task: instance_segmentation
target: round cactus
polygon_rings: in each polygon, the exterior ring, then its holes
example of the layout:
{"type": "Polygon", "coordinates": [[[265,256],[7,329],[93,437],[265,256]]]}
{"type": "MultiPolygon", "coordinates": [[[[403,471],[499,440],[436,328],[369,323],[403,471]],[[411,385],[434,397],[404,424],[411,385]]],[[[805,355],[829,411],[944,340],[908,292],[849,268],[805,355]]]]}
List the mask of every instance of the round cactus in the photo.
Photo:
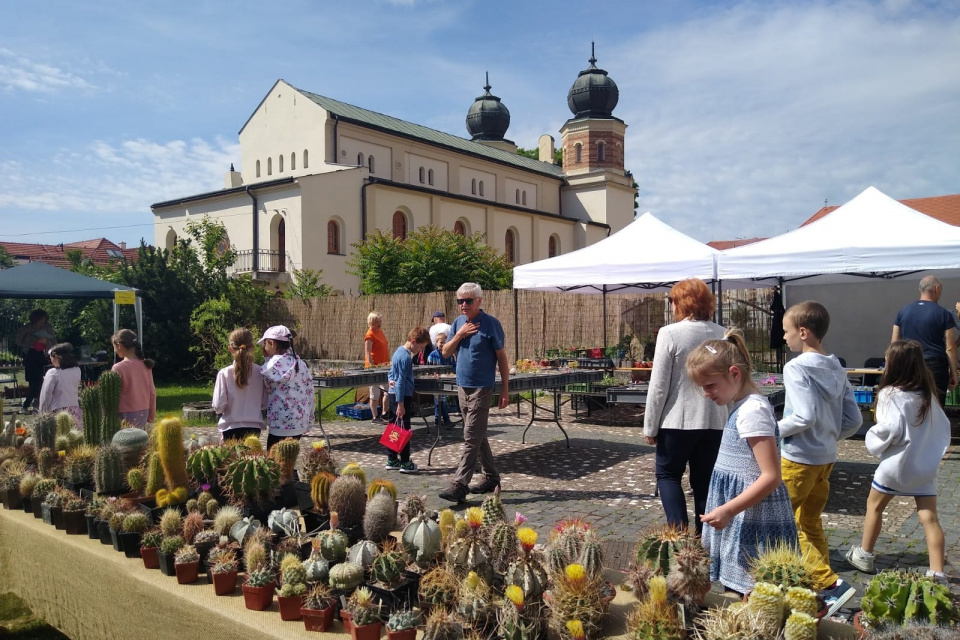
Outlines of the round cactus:
{"type": "Polygon", "coordinates": [[[313,501],[314,507],[319,513],[325,513],[329,511],[329,494],[330,486],[336,478],[332,473],[321,471],[314,475],[310,482],[311,488],[311,500],[313,501]]]}
{"type": "Polygon", "coordinates": [[[340,524],[345,527],[351,527],[362,524],[366,506],[366,497],[362,483],[358,477],[350,474],[338,477],[331,485],[329,499],[329,510],[338,514],[340,524]]]}
{"type": "Polygon", "coordinates": [[[760,582],[755,584],[754,588],[750,595],[746,606],[751,613],[756,616],[757,626],[763,630],[765,637],[777,637],[782,629],[784,618],[784,600],[782,587],[774,584],[760,582]]]}
{"type": "Polygon", "coordinates": [[[791,614],[787,620],[784,630],[784,640],[816,640],[818,634],[816,618],[806,613],[796,612],[791,614]]]}
{"type": "Polygon", "coordinates": [[[300,445],[299,440],[292,438],[286,438],[274,444],[269,453],[271,457],[279,463],[281,470],[281,484],[286,484],[293,481],[295,467],[300,453],[300,445]]]}
{"type": "Polygon", "coordinates": [[[391,551],[380,553],[375,559],[371,568],[371,574],[372,578],[386,585],[391,585],[399,579],[406,565],[404,554],[398,551],[391,551]]]}
{"type": "Polygon", "coordinates": [[[280,481],[280,468],[276,461],[261,455],[252,454],[240,457],[229,464],[221,475],[221,485],[225,491],[239,501],[246,503],[256,502],[272,494],[279,485],[280,481]]]}
{"type": "Polygon", "coordinates": [[[126,479],[127,484],[131,491],[137,494],[141,494],[146,486],[146,478],[142,470],[138,467],[132,467],[127,473],[126,479]]]}
{"type": "Polygon", "coordinates": [[[365,489],[367,481],[365,472],[361,466],[355,462],[350,462],[340,471],[340,476],[350,476],[355,477],[359,480],[364,489],[365,489]]]}
{"type": "Polygon", "coordinates": [[[362,584],[364,577],[364,570],[358,565],[348,561],[336,565],[329,570],[329,583],[332,588],[344,591],[352,590],[362,584]]]}
{"type": "Polygon", "coordinates": [[[366,538],[375,542],[380,542],[388,538],[396,525],[396,503],[389,493],[385,491],[378,494],[367,503],[364,519],[364,534],[366,538]]]}
{"type": "Polygon", "coordinates": [[[144,430],[134,427],[118,430],[112,438],[111,443],[121,451],[124,473],[138,464],[149,444],[149,436],[144,430]]]}
{"type": "Polygon", "coordinates": [[[189,455],[187,462],[187,470],[191,477],[199,484],[212,484],[217,480],[218,474],[225,465],[231,454],[231,448],[216,446],[208,446],[196,450],[189,455]]]}
{"type": "Polygon", "coordinates": [[[312,583],[327,582],[330,568],[330,563],[320,555],[318,551],[314,550],[309,557],[303,564],[305,572],[306,581],[312,583]]]}
{"type": "Polygon", "coordinates": [[[915,572],[888,570],[880,573],[872,578],[863,596],[861,603],[863,615],[873,628],[890,625],[899,626],[910,624],[933,625],[949,625],[958,621],[958,611],[950,595],[949,588],[915,572]]]}
{"type": "Polygon", "coordinates": [[[790,587],[787,591],[784,597],[785,606],[788,611],[804,613],[816,617],[819,608],[819,604],[816,592],[800,587],[790,587]]]}
{"type": "Polygon", "coordinates": [[[323,558],[332,563],[342,562],[346,557],[346,552],[349,541],[346,535],[342,532],[338,530],[328,530],[321,532],[319,537],[320,543],[320,552],[323,558]]]}
{"type": "Polygon", "coordinates": [[[76,426],[75,420],[69,412],[65,411],[61,411],[56,414],[56,430],[57,436],[67,436],[70,431],[76,426]]]}
{"type": "Polygon", "coordinates": [[[459,577],[464,577],[471,571],[475,572],[488,583],[492,580],[491,552],[488,545],[478,538],[468,537],[456,540],[449,547],[447,553],[447,560],[454,573],[459,577]]]}
{"type": "Polygon", "coordinates": [[[388,493],[392,501],[396,501],[397,497],[397,489],[395,484],[391,481],[379,478],[375,478],[367,488],[367,497],[368,501],[372,499],[382,492],[388,493]]]}
{"type": "Polygon", "coordinates": [[[540,564],[526,559],[521,559],[510,563],[505,574],[504,585],[515,585],[523,589],[525,601],[539,601],[547,585],[547,574],[540,564]]]}
{"type": "Polygon", "coordinates": [[[401,538],[402,543],[405,549],[419,566],[428,566],[441,551],[441,535],[439,525],[422,513],[416,517],[404,528],[401,538]]]}
{"type": "Polygon", "coordinates": [[[372,566],[374,561],[379,554],[376,544],[368,540],[361,540],[347,550],[347,560],[358,565],[364,569],[364,571],[369,571],[372,566]]]}
{"type": "Polygon", "coordinates": [[[243,446],[251,452],[258,453],[263,451],[263,447],[259,436],[250,435],[243,442],[243,446]]]}

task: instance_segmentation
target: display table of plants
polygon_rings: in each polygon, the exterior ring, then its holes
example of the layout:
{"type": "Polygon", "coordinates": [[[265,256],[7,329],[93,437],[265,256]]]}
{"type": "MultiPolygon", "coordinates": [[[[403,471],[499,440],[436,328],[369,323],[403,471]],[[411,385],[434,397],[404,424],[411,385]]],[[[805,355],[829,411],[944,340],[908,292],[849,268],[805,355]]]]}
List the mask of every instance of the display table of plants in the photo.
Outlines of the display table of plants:
{"type": "MultiPolygon", "coordinates": [[[[360,639],[424,637],[433,640],[480,638],[531,640],[548,637],[578,640],[604,637],[803,640],[821,637],[857,637],[853,626],[820,621],[825,608],[812,589],[809,562],[792,547],[771,548],[753,562],[754,590],[743,602],[733,603],[710,593],[709,557],[698,539],[672,528],[641,532],[629,574],[604,570],[602,540],[587,521],[573,517],[558,523],[543,540],[520,513],[508,514],[498,494],[462,512],[432,510],[421,495],[398,497],[393,482],[368,478],[358,464],[338,465],[328,448],[284,440],[265,453],[257,437],[217,444],[185,437],[179,419],[161,420],[151,437],[135,428],[104,428],[102,419],[81,435],[64,415],[39,416],[31,432],[13,422],[0,433],[0,491],[7,509],[0,517],[0,555],[7,563],[0,577],[17,576],[40,589],[108,590],[112,596],[106,609],[72,612],[92,619],[79,637],[127,637],[152,599],[165,602],[160,615],[170,626],[155,623],[149,638],[175,630],[181,638],[200,635],[190,624],[207,625],[209,638],[242,624],[275,637],[306,636],[321,630],[360,639]],[[290,509],[298,494],[283,491],[299,477],[308,479],[309,505],[300,510],[290,509]]],[[[884,572],[869,585],[857,625],[864,638],[936,638],[931,629],[889,632],[906,624],[954,625],[958,614],[947,589],[912,572],[884,572]]]]}

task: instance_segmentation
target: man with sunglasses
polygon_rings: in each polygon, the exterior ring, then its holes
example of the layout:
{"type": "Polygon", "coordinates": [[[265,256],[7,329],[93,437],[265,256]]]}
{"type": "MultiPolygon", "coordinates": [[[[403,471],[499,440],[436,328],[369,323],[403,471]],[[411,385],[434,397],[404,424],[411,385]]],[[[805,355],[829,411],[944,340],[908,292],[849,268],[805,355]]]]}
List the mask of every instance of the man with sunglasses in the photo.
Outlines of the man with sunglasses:
{"type": "Polygon", "coordinates": [[[454,481],[439,497],[455,503],[463,502],[468,493],[482,494],[497,490],[500,484],[500,476],[494,465],[493,455],[487,436],[489,410],[495,382],[495,370],[499,366],[502,388],[498,405],[502,409],[508,405],[509,364],[504,346],[505,336],[500,322],[480,309],[483,291],[477,283],[463,283],[457,292],[457,303],[461,313],[452,323],[448,339],[441,352],[444,357],[457,356],[456,370],[459,400],[464,424],[464,445],[454,481]],[[473,486],[469,484],[479,460],[483,480],[473,486]]]}

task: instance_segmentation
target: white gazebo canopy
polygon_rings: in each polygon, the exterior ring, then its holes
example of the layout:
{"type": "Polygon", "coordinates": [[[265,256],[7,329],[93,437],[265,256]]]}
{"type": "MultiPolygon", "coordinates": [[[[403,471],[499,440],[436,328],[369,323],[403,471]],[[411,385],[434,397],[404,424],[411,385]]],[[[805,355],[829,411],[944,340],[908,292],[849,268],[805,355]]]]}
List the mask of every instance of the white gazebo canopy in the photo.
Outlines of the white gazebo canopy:
{"type": "Polygon", "coordinates": [[[824,284],[862,281],[865,277],[891,279],[927,271],[949,271],[940,275],[950,277],[953,270],[960,275],[960,228],[940,221],[898,202],[871,186],[847,203],[814,222],[773,238],[721,252],[717,260],[717,275],[726,289],[730,280],[749,280],[757,285],[785,283],[824,284]]]}
{"type": "Polygon", "coordinates": [[[573,252],[523,265],[514,268],[514,288],[579,293],[644,293],[669,291],[674,282],[694,277],[710,282],[715,279],[715,262],[718,251],[674,229],[648,212],[618,232],[596,243],[573,252]]]}

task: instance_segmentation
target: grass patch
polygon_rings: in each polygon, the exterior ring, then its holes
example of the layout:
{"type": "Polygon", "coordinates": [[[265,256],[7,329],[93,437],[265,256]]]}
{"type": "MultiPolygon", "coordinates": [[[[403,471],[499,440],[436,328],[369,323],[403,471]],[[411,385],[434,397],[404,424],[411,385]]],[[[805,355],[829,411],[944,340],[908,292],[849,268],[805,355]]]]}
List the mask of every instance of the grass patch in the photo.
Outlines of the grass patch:
{"type": "Polygon", "coordinates": [[[0,636],[6,639],[15,640],[70,640],[67,636],[35,616],[24,601],[14,594],[9,592],[0,594],[0,630],[5,628],[6,632],[0,631],[0,636]]]}

